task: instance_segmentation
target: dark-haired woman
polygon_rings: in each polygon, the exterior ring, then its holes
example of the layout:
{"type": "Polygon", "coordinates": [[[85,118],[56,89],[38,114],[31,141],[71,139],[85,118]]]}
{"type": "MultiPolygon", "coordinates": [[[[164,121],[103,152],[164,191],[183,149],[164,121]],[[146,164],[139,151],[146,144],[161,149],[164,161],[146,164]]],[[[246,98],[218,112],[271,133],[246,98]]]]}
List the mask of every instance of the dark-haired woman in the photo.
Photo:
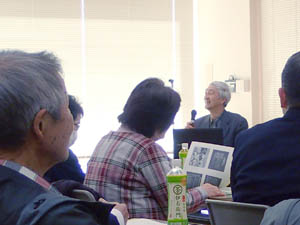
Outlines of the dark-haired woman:
{"type": "MultiPolygon", "coordinates": [[[[121,123],[121,127],[116,131],[112,131],[102,138],[98,144],[88,164],[87,174],[85,180],[85,184],[99,192],[103,197],[109,201],[115,201],[127,204],[130,218],[146,218],[163,220],[167,220],[168,196],[167,192],[166,175],[171,168],[171,160],[166,153],[155,141],[163,138],[166,132],[172,123],[179,108],[181,100],[179,94],[172,89],[164,85],[162,80],[155,78],[150,78],[143,81],[136,86],[129,97],[126,103],[122,113],[118,118],[121,123]]],[[[188,190],[187,197],[187,202],[188,212],[193,212],[197,210],[207,197],[217,196],[224,194],[216,187],[209,184],[204,185],[188,190]]]]}

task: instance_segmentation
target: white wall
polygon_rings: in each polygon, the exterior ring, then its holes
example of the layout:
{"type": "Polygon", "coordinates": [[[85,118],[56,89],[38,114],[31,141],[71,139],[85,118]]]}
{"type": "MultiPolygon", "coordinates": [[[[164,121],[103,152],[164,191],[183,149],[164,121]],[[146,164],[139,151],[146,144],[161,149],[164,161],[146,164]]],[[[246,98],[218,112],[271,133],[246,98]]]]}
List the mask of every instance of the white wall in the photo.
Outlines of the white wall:
{"type": "MultiPolygon", "coordinates": [[[[157,76],[162,78],[166,81],[170,78],[175,78],[175,88],[182,96],[182,106],[176,120],[175,127],[184,127],[186,121],[190,120],[190,111],[197,106],[198,116],[209,113],[204,109],[203,97],[205,88],[211,80],[226,80],[229,74],[236,74],[237,78],[250,80],[251,75],[250,44],[249,0],[179,0],[175,0],[176,42],[173,44],[172,5],[170,0],[90,0],[86,1],[85,16],[85,35],[82,28],[80,9],[80,1],[66,1],[63,6],[59,0],[48,1],[44,0],[4,0],[0,2],[1,21],[1,48],[18,48],[30,51],[47,50],[53,51],[61,58],[65,73],[65,80],[69,93],[77,96],[83,104],[85,112],[79,132],[79,139],[72,148],[78,156],[85,156],[90,155],[100,137],[109,131],[118,127],[117,117],[121,112],[123,106],[133,87],[144,78],[151,76],[157,76]],[[194,40],[193,7],[194,1],[199,2],[197,7],[199,39],[194,40]],[[196,64],[198,64],[199,72],[194,77],[196,64]],[[198,53],[200,59],[195,59],[194,51],[198,53]],[[195,41],[199,43],[199,48],[195,50],[195,41]],[[196,80],[200,84],[193,85],[196,80]]],[[[239,113],[246,117],[251,125],[251,92],[233,94],[228,110],[239,113]]],[[[164,147],[168,151],[172,151],[172,141],[170,131],[164,147]]]]}
{"type": "MultiPolygon", "coordinates": [[[[199,0],[199,66],[200,70],[199,79],[203,84],[198,85],[202,88],[194,90],[200,97],[196,100],[202,102],[202,106],[199,110],[203,115],[208,113],[204,108],[203,100],[204,94],[204,90],[208,83],[214,80],[218,80],[223,81],[227,80],[230,74],[235,74],[238,79],[251,80],[251,74],[250,29],[250,13],[249,0],[199,0]]],[[[244,92],[242,93],[233,93],[231,101],[227,107],[227,110],[241,114],[247,119],[250,127],[252,123],[252,115],[251,92],[244,92]]]]}

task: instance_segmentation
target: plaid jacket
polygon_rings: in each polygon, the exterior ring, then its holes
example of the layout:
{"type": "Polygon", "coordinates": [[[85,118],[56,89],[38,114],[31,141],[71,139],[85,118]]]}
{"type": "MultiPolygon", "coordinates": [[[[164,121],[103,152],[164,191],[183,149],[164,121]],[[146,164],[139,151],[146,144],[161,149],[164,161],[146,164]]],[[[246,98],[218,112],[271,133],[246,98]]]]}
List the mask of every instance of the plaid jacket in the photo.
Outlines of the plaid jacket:
{"type": "Polygon", "coordinates": [[[61,195],[53,186],[44,179],[31,170],[17,163],[11,161],[5,160],[0,160],[0,165],[4,166],[22,174],[28,178],[32,180],[46,189],[57,194],[61,195]]]}
{"type": "MultiPolygon", "coordinates": [[[[98,144],[88,164],[88,168],[84,183],[98,192],[108,201],[115,201],[125,203],[129,209],[130,218],[145,218],[167,220],[168,197],[166,179],[166,175],[171,169],[171,161],[164,150],[152,140],[138,133],[122,132],[111,132],[102,138],[98,144]]],[[[187,199],[187,204],[189,212],[197,211],[206,197],[205,192],[200,187],[188,190],[187,199]]]]}

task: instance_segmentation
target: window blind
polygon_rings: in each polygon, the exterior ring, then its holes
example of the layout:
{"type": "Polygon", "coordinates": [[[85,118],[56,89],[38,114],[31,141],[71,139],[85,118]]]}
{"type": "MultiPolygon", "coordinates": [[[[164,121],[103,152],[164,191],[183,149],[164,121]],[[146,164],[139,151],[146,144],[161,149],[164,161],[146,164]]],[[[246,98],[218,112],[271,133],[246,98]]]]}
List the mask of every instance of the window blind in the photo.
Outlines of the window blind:
{"type": "Polygon", "coordinates": [[[280,106],[280,102],[278,94],[278,90],[281,86],[281,73],[286,62],[289,56],[298,51],[299,51],[300,35],[300,3],[296,0],[261,0],[261,21],[262,65],[263,111],[263,122],[283,115],[280,106]]]}

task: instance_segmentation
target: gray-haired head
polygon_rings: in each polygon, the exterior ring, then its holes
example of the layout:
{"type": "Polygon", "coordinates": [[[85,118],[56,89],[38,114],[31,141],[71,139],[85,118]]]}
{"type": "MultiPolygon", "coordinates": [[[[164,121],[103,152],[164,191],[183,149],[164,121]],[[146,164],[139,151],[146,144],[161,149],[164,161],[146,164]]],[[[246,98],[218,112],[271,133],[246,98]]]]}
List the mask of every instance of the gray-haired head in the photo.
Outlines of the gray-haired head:
{"type": "Polygon", "coordinates": [[[209,84],[212,85],[216,87],[218,91],[219,95],[219,96],[221,99],[225,99],[224,106],[225,108],[229,102],[231,98],[231,93],[228,85],[224,82],[219,81],[215,81],[209,84]]]}
{"type": "Polygon", "coordinates": [[[0,52],[0,148],[14,148],[23,145],[36,114],[42,109],[46,109],[49,114],[56,120],[60,119],[60,112],[61,104],[67,101],[64,84],[61,76],[62,70],[58,59],[53,54],[45,52],[33,53],[28,53],[16,50],[5,50],[0,52]]]}

